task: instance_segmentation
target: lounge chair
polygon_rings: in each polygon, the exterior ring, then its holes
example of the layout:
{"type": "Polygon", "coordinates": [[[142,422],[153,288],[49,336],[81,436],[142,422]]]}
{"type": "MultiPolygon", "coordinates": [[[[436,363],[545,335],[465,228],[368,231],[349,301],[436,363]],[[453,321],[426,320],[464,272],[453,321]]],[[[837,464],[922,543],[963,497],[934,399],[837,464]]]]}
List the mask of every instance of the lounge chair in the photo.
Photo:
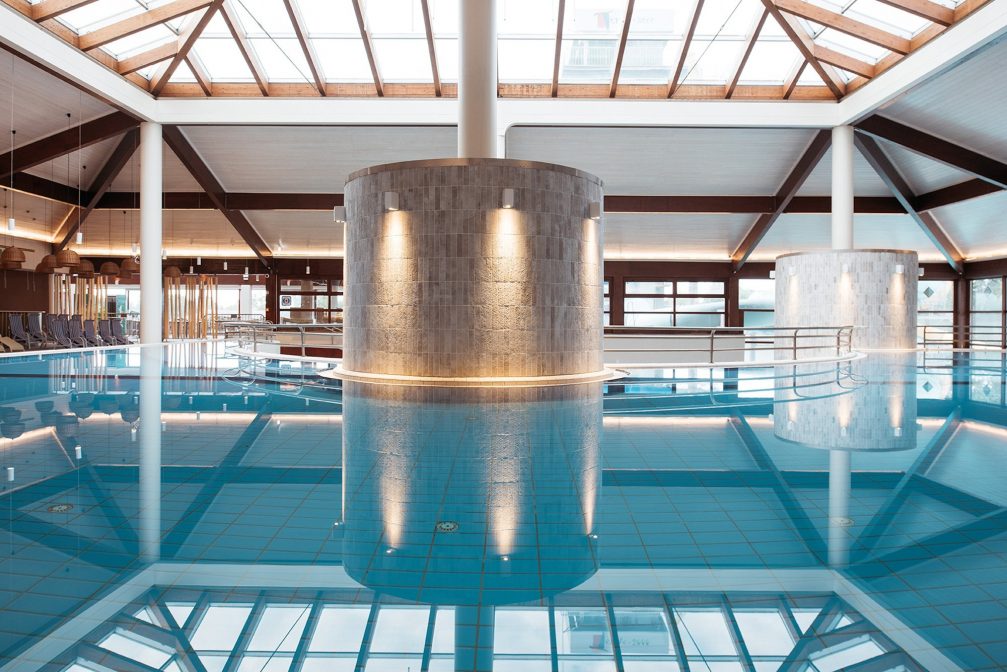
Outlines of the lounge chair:
{"type": "Polygon", "coordinates": [[[123,324],[121,319],[110,319],[111,335],[115,338],[117,343],[122,345],[126,345],[130,344],[130,341],[123,331],[123,324]]]}
{"type": "Polygon", "coordinates": [[[0,345],[4,350],[6,352],[22,352],[25,348],[14,340],[7,337],[0,336],[0,345]]]}
{"type": "Polygon", "coordinates": [[[66,316],[61,315],[50,316],[49,325],[50,332],[58,346],[66,348],[74,347],[67,332],[67,325],[66,316]]]}
{"type": "Polygon", "coordinates": [[[87,347],[88,343],[84,336],[80,316],[74,315],[69,317],[65,316],[61,316],[61,321],[66,319],[67,329],[67,335],[69,339],[74,347],[87,347]]]}
{"type": "Polygon", "coordinates": [[[43,330],[42,323],[42,313],[29,313],[27,320],[28,334],[42,343],[43,347],[51,347],[53,343],[43,330]]]}
{"type": "Polygon", "coordinates": [[[84,333],[84,337],[89,346],[99,347],[106,344],[103,333],[100,339],[95,330],[95,321],[92,319],[88,319],[83,321],[84,333]]]}
{"type": "Polygon", "coordinates": [[[42,347],[44,342],[30,335],[25,329],[20,313],[11,313],[9,316],[9,325],[12,339],[23,345],[26,349],[30,349],[34,347],[42,347]]]}

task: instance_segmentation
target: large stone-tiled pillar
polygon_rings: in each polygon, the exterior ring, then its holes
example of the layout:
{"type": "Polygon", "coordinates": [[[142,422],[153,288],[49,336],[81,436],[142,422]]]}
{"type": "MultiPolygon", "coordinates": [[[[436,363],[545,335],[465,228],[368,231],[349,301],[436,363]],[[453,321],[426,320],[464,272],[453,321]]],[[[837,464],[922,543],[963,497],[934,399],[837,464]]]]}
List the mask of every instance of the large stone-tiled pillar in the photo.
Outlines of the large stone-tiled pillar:
{"type": "Polygon", "coordinates": [[[432,379],[528,378],[600,374],[604,371],[602,345],[602,183],[595,177],[571,168],[548,164],[498,159],[442,159],[376,166],[351,175],[345,189],[347,224],[346,228],[344,376],[356,374],[432,379]]]}
{"type": "MultiPolygon", "coordinates": [[[[775,324],[779,327],[822,327],[853,326],[853,347],[861,349],[907,349],[916,348],[918,264],[917,253],[909,251],[856,249],[792,254],[779,257],[776,262],[775,324]]],[[[837,351],[834,345],[822,342],[824,354],[837,351]]],[[[816,353],[804,351],[802,356],[816,353]]]]}

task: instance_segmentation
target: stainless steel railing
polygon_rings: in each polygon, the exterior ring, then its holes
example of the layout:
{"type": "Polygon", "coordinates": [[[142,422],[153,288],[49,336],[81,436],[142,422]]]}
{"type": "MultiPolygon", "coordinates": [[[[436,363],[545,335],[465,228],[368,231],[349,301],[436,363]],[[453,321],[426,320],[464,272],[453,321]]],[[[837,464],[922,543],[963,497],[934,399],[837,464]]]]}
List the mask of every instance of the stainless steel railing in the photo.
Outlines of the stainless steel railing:
{"type": "Polygon", "coordinates": [[[924,348],[957,348],[990,349],[1002,350],[1007,348],[1007,332],[999,326],[977,326],[961,325],[928,325],[920,327],[922,331],[920,338],[924,348]]]}
{"type": "Polygon", "coordinates": [[[239,348],[260,354],[283,354],[283,348],[293,348],[299,352],[301,356],[307,356],[309,350],[322,350],[336,357],[341,353],[343,342],[342,324],[277,324],[252,322],[231,322],[223,325],[223,332],[226,340],[236,340],[239,348]]]}

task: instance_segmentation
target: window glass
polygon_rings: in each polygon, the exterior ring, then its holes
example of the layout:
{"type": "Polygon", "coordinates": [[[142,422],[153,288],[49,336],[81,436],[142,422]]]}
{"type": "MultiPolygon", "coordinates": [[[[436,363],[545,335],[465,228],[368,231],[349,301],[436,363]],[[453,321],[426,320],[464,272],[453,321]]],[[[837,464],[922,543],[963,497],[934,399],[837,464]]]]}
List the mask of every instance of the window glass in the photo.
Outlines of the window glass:
{"type": "Polygon", "coordinates": [[[678,282],[677,293],[680,295],[698,294],[703,295],[722,295],[724,292],[724,282],[682,282],[678,282]]]}
{"type": "Polygon", "coordinates": [[[579,656],[597,656],[612,657],[614,648],[611,638],[606,610],[602,608],[581,608],[561,609],[557,608],[555,613],[557,636],[557,654],[575,654],[579,656]]]}
{"type": "Polygon", "coordinates": [[[989,279],[971,280],[971,309],[974,311],[998,311],[1002,310],[1003,283],[1003,278],[989,278],[989,279]]]}
{"type": "Polygon", "coordinates": [[[669,281],[665,282],[649,282],[631,281],[626,283],[625,290],[627,294],[647,294],[670,295],[674,294],[674,282],[669,281]]]}
{"type": "Polygon", "coordinates": [[[725,300],[722,298],[701,298],[697,297],[693,298],[683,298],[679,297],[676,301],[677,310],[681,312],[723,312],[725,309],[725,300]]]}
{"type": "Polygon", "coordinates": [[[756,279],[746,278],[739,280],[739,307],[743,310],[773,310],[775,303],[775,279],[756,279]]]}
{"type": "Polygon", "coordinates": [[[171,653],[167,652],[151,641],[137,637],[137,636],[116,631],[109,635],[99,643],[101,647],[125,657],[141,662],[151,667],[158,668],[168,661],[171,657],[171,653]]]}
{"type": "Polygon", "coordinates": [[[674,315],[665,313],[625,313],[625,325],[636,327],[670,327],[674,326],[674,315]]]}
{"type": "Polygon", "coordinates": [[[688,328],[709,328],[723,326],[724,322],[724,317],[723,313],[696,314],[676,313],[675,327],[688,328]]]}
{"type": "Polygon", "coordinates": [[[676,301],[672,298],[652,297],[650,298],[626,298],[624,302],[625,311],[638,312],[670,312],[674,311],[676,301]]]}
{"type": "Polygon", "coordinates": [[[953,311],[954,282],[949,280],[920,280],[918,286],[918,311],[953,311]]]}

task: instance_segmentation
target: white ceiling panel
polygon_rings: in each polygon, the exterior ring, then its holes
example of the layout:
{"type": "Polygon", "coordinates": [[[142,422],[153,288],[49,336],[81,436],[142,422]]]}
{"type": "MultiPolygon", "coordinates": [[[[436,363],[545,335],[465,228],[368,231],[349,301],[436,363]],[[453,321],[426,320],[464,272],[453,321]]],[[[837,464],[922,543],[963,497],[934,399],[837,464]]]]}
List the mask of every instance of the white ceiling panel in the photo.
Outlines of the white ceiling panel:
{"type": "MultiPolygon", "coordinates": [[[[890,196],[891,192],[863,156],[857,151],[854,155],[854,192],[856,196],[890,196]]],[[[831,192],[831,148],[823,156],[819,163],[796,194],[800,196],[829,196],[831,192]]]]}
{"type": "Polygon", "coordinates": [[[79,152],[75,151],[43,164],[34,167],[25,172],[33,175],[62,184],[76,186],[78,182],[78,176],[85,189],[88,189],[114,150],[121,138],[115,137],[85,147],[79,152]]]}
{"type": "Polygon", "coordinates": [[[342,256],[344,238],[343,225],[333,222],[332,211],[248,211],[244,213],[257,231],[276,256],[309,257],[319,257],[342,256]],[[284,249],[280,249],[280,240],[284,249]]]}
{"type": "Polygon", "coordinates": [[[18,147],[63,130],[67,127],[67,113],[71,113],[71,124],[76,126],[81,118],[86,121],[114,112],[113,108],[81,92],[74,87],[15,57],[7,51],[0,50],[0,130],[0,152],[7,152],[11,147],[10,120],[12,99],[14,104],[14,123],[18,147]],[[13,63],[13,87],[11,75],[13,63]]]}
{"type": "Polygon", "coordinates": [[[884,109],[880,113],[1002,161],[1007,161],[1007,127],[1004,123],[1004,111],[1007,107],[1007,79],[1004,75],[1004,65],[1007,60],[1007,42],[1001,40],[933,80],[908,92],[884,109]]]}
{"type": "Polygon", "coordinates": [[[675,259],[679,260],[698,259],[728,259],[738,241],[742,239],[757,217],[750,214],[720,215],[706,214],[642,214],[614,213],[605,215],[604,251],[607,259],[675,259]]]}
{"type": "Polygon", "coordinates": [[[985,258],[1007,256],[1007,228],[1004,224],[1004,215],[1007,211],[1007,192],[999,192],[978,198],[972,199],[936,209],[932,212],[953,242],[957,245],[966,258],[985,258]]]}
{"type": "Polygon", "coordinates": [[[457,133],[455,127],[231,127],[198,126],[183,128],[184,133],[227,191],[303,193],[323,193],[342,192],[346,178],[351,172],[373,165],[392,162],[456,156],[457,133]]]}
{"type": "MultiPolygon", "coordinates": [[[[202,192],[201,188],[181,162],[165,143],[163,150],[163,188],[165,192],[202,192]]],[[[111,191],[120,192],[139,191],[139,152],[137,152],[112,183],[111,191]]]]}
{"type": "MultiPolygon", "coordinates": [[[[169,256],[180,257],[209,256],[253,256],[252,252],[223,215],[218,210],[165,210],[163,220],[163,236],[169,256]]],[[[139,236],[139,211],[127,211],[127,219],[124,225],[121,211],[98,210],[93,213],[84,226],[84,242],[82,246],[74,246],[81,254],[125,256],[139,236]]]]}
{"type": "MultiPolygon", "coordinates": [[[[942,261],[943,257],[913,220],[907,215],[856,215],[854,223],[854,243],[857,248],[907,249],[918,251],[921,261],[942,261]]],[[[801,214],[789,214],[781,216],[764,238],[751,257],[752,261],[767,261],[788,253],[831,249],[831,233],[830,214],[805,215],[801,214]]]]}
{"type": "MultiPolygon", "coordinates": [[[[51,241],[53,235],[73,206],[15,191],[12,200],[10,191],[0,187],[0,204],[2,204],[3,223],[13,214],[16,220],[16,228],[15,232],[17,236],[39,241],[51,241]]],[[[4,235],[0,235],[0,244],[6,240],[6,225],[3,229],[4,235]]]]}
{"type": "Polygon", "coordinates": [[[776,192],[812,138],[814,131],[793,129],[739,129],[721,128],[699,129],[663,128],[513,127],[506,133],[507,158],[544,161],[578,168],[597,175],[604,181],[606,193],[629,195],[769,195],[776,192]]]}

